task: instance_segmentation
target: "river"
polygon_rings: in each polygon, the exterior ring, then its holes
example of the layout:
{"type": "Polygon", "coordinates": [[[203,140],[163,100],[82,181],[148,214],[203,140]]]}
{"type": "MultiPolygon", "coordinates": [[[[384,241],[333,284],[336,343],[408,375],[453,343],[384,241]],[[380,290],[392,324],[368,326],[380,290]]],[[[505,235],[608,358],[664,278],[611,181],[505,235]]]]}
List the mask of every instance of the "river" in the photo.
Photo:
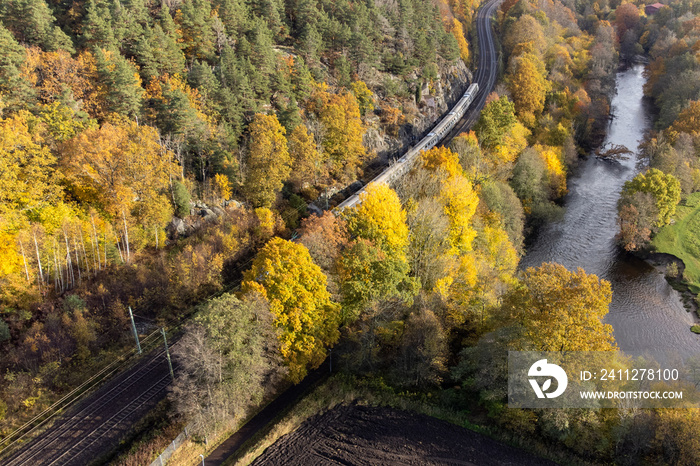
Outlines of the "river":
{"type": "Polygon", "coordinates": [[[521,267],[537,266],[544,262],[557,262],[571,270],[578,267],[612,282],[613,296],[606,322],[613,326],[615,338],[620,349],[629,354],[649,352],[664,359],[664,355],[676,354],[684,358],[694,354],[700,354],[700,337],[690,332],[689,328],[694,322],[693,315],[686,311],[677,292],[668,285],[661,273],[643,261],[619,250],[614,239],[617,232],[616,205],[622,185],[636,175],[643,167],[637,156],[636,151],[645,131],[651,124],[643,97],[643,65],[636,65],[617,74],[617,91],[612,101],[613,119],[609,127],[606,143],[625,145],[636,153],[625,161],[609,162],[590,157],[582,162],[575,175],[568,180],[569,192],[565,199],[566,212],[563,219],[542,229],[531,245],[521,263],[521,267]]]}

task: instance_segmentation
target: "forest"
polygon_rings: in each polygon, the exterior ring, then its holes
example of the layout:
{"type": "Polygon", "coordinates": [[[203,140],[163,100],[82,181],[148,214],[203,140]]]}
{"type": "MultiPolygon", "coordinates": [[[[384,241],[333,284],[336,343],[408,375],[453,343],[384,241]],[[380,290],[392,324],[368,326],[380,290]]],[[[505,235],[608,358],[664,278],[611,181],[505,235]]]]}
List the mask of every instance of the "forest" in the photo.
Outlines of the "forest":
{"type": "Polygon", "coordinates": [[[462,5],[463,23],[446,6],[408,0],[400,5],[340,2],[148,1],[80,1],[12,0],[0,6],[0,197],[0,342],[4,349],[0,430],[7,433],[129,345],[127,306],[133,309],[141,323],[173,324],[191,313],[191,306],[237,282],[250,256],[275,234],[289,237],[313,200],[328,198],[360,177],[377,155],[362,143],[368,128],[390,143],[412,133],[415,121],[437,117],[426,112],[425,98],[437,95],[438,73],[450,73],[469,56],[467,42],[472,6],[462,5]]]}
{"type": "Polygon", "coordinates": [[[694,193],[700,190],[700,163],[698,159],[700,124],[697,117],[700,107],[700,85],[696,78],[700,68],[696,56],[696,49],[700,44],[695,37],[700,29],[696,15],[700,6],[692,2],[673,2],[652,17],[644,18],[638,11],[628,7],[624,14],[625,33],[621,45],[622,54],[644,53],[649,59],[646,74],[645,94],[652,102],[657,113],[654,129],[645,138],[642,148],[643,155],[648,162],[649,168],[626,185],[618,206],[620,231],[618,240],[626,250],[642,253],[657,251],[673,254],[684,260],[686,265],[680,274],[669,269],[669,278],[683,282],[697,296],[700,275],[696,264],[700,256],[696,246],[698,240],[696,229],[690,224],[677,228],[670,226],[677,221],[676,211],[679,203],[683,211],[687,204],[691,221],[694,214],[694,193]],[[676,242],[680,234],[685,240],[676,242]]]}
{"type": "Polygon", "coordinates": [[[454,410],[479,405],[495,427],[521,439],[531,437],[586,461],[695,461],[700,453],[694,443],[695,411],[581,412],[507,409],[504,388],[507,349],[614,350],[612,328],[602,322],[611,299],[610,284],[598,277],[552,264],[519,272],[526,236],[562,214],[561,200],[579,157],[603,141],[618,63],[642,52],[650,56],[648,93],[659,108],[659,134],[644,147],[663,147],[670,159],[626,186],[621,204],[622,240],[628,245],[642,241],[673,215],[675,204],[697,184],[695,146],[695,90],[694,2],[678,2],[647,19],[640,5],[610,1],[506,0],[499,9],[496,26],[503,57],[503,75],[472,130],[424,153],[408,175],[391,186],[370,184],[358,206],[335,213],[330,209],[355,181],[371,179],[378,166],[377,137],[396,146],[415,135],[450,76],[473,69],[476,1],[222,0],[116,1],[7,0],[0,8],[0,259],[0,343],[6,356],[0,363],[0,434],[5,436],[133,343],[127,310],[131,307],[142,325],[183,326],[182,338],[172,351],[179,370],[169,396],[169,422],[188,423],[203,439],[242,420],[288,383],[297,383],[326,359],[331,347],[343,372],[408,391],[443,394],[454,410]],[[547,312],[555,302],[563,312],[547,312]]]}

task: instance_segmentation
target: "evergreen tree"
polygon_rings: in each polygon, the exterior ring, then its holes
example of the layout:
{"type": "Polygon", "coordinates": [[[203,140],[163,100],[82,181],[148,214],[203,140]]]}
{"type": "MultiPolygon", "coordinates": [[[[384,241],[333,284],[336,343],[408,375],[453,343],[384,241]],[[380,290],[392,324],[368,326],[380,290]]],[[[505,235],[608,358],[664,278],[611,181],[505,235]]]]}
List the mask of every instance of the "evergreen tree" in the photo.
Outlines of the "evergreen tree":
{"type": "Polygon", "coordinates": [[[211,12],[211,3],[206,0],[186,0],[182,5],[177,14],[178,23],[181,24],[184,44],[184,51],[188,59],[213,60],[215,53],[215,39],[213,27],[213,20],[211,12]]]}
{"type": "Polygon", "coordinates": [[[8,3],[2,11],[2,19],[13,31],[20,41],[41,47],[48,51],[63,49],[74,53],[73,45],[70,39],[55,23],[55,19],[51,10],[44,0],[15,0],[8,3]]]}
{"type": "Polygon", "coordinates": [[[35,97],[33,88],[25,80],[20,77],[20,67],[25,60],[26,55],[24,48],[19,45],[11,33],[0,23],[0,55],[0,112],[3,106],[10,110],[15,110],[33,102],[35,97]]]}
{"type": "Polygon", "coordinates": [[[188,82],[191,87],[197,89],[202,97],[204,103],[209,109],[214,110],[218,108],[218,106],[215,101],[217,94],[220,89],[220,83],[209,65],[206,64],[199,61],[195,61],[192,66],[187,76],[188,82]]]}
{"type": "Polygon", "coordinates": [[[302,122],[302,120],[299,108],[295,98],[293,96],[288,104],[284,105],[278,112],[278,117],[281,124],[285,127],[287,134],[291,134],[292,130],[302,122]]]}
{"type": "Polygon", "coordinates": [[[106,102],[109,111],[128,116],[139,115],[143,90],[134,65],[117,53],[96,48],[95,53],[97,70],[99,80],[106,90],[106,102]]]}
{"type": "Polygon", "coordinates": [[[225,28],[226,34],[232,37],[239,37],[244,32],[248,18],[249,11],[245,4],[242,0],[219,0],[215,2],[217,6],[219,16],[225,28]]]}
{"type": "Polygon", "coordinates": [[[292,68],[291,81],[294,93],[297,99],[304,100],[310,96],[313,79],[309,70],[304,60],[301,56],[294,57],[294,63],[292,68]]]}
{"type": "Polygon", "coordinates": [[[95,47],[112,50],[117,48],[117,44],[112,27],[112,16],[110,10],[101,4],[97,4],[95,0],[89,0],[86,9],[87,13],[81,27],[81,41],[84,47],[88,48],[95,47]]]}

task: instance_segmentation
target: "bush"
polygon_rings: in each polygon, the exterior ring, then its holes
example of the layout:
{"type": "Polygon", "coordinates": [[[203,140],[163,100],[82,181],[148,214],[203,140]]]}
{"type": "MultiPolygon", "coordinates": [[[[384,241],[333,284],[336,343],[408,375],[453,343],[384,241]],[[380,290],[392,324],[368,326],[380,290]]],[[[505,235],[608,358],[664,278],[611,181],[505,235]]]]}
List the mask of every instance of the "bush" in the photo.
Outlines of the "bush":
{"type": "Polygon", "coordinates": [[[64,310],[68,312],[73,312],[77,310],[82,310],[86,308],[86,302],[77,295],[68,295],[64,300],[64,310]]]}
{"type": "Polygon", "coordinates": [[[675,262],[673,262],[666,266],[666,275],[671,278],[677,278],[679,273],[678,266],[675,262]]]}
{"type": "Polygon", "coordinates": [[[189,205],[191,198],[190,194],[185,185],[178,181],[173,182],[173,191],[175,211],[176,216],[183,218],[188,215],[190,211],[190,207],[189,205]]]}
{"type": "Polygon", "coordinates": [[[700,334],[700,325],[694,325],[691,327],[691,331],[696,334],[700,334]]]}
{"type": "MultiPolygon", "coordinates": [[[[7,324],[4,320],[0,320],[0,343],[9,340],[11,336],[9,328],[7,324]]],[[[0,407],[1,409],[1,404],[0,407]]],[[[1,420],[1,415],[0,418],[1,420]]]]}

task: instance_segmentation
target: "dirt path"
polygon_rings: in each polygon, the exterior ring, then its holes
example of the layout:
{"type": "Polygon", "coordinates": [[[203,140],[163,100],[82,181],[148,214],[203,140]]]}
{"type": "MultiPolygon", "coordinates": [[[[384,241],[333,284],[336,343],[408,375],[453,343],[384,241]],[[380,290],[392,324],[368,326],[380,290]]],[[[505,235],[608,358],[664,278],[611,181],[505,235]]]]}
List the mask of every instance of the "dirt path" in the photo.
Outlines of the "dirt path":
{"type": "Polygon", "coordinates": [[[228,438],[211,453],[205,460],[206,466],[218,466],[222,464],[230,457],[246,442],[288,408],[311,388],[329,374],[329,360],[327,360],[317,369],[309,373],[305,379],[300,383],[289,388],[269,404],[242,427],[228,438]]]}
{"type": "Polygon", "coordinates": [[[550,461],[538,458],[526,452],[500,443],[483,435],[431,417],[390,408],[352,405],[338,407],[308,420],[296,431],[283,437],[264,452],[253,464],[258,466],[265,465],[307,466],[312,465],[555,465],[550,461]]]}

